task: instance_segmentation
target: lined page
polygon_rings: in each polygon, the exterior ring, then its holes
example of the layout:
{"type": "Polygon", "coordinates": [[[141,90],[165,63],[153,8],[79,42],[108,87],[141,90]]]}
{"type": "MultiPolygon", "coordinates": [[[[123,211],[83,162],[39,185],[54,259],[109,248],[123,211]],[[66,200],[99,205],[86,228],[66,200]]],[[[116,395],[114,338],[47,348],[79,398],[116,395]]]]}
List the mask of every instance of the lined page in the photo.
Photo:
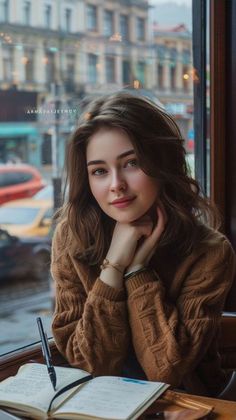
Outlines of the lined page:
{"type": "Polygon", "coordinates": [[[66,413],[75,413],[108,419],[126,419],[148,400],[166,385],[162,383],[135,380],[126,378],[116,377],[112,377],[98,377],[90,381],[68,400],[55,413],[56,417],[62,416],[66,413]]]}

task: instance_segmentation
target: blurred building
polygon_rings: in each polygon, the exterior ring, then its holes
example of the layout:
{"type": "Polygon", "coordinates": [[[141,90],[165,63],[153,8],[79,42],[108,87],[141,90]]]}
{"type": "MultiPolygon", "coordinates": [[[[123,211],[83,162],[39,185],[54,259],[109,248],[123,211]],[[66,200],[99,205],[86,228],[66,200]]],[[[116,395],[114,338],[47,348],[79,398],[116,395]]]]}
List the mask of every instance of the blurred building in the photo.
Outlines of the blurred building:
{"type": "Polygon", "coordinates": [[[164,28],[154,23],[153,28],[153,34],[156,52],[155,92],[159,99],[164,105],[167,111],[174,116],[186,140],[192,139],[193,117],[193,89],[194,75],[192,61],[192,35],[185,25],[180,25],[169,28],[164,28]]]}
{"type": "MultiPolygon", "coordinates": [[[[14,129],[14,152],[20,158],[38,166],[42,163],[62,167],[64,158],[65,142],[75,123],[80,112],[80,101],[85,95],[102,94],[122,88],[144,89],[158,98],[175,117],[181,114],[181,125],[187,114],[187,108],[192,102],[192,85],[189,79],[191,68],[191,34],[182,28],[166,31],[154,27],[154,33],[149,20],[149,6],[147,0],[36,0],[0,0],[0,90],[18,92],[18,97],[25,92],[36,94],[36,103],[32,107],[32,102],[24,103],[24,112],[19,129],[20,136],[17,137],[17,129],[14,129]],[[26,136],[27,129],[31,132],[31,136],[26,136]],[[30,149],[34,150],[33,154],[27,153],[30,149]]],[[[13,135],[13,127],[18,120],[6,127],[7,121],[1,118],[0,125],[0,147],[8,143],[13,135]],[[4,136],[7,131],[8,137],[4,136]]]]}

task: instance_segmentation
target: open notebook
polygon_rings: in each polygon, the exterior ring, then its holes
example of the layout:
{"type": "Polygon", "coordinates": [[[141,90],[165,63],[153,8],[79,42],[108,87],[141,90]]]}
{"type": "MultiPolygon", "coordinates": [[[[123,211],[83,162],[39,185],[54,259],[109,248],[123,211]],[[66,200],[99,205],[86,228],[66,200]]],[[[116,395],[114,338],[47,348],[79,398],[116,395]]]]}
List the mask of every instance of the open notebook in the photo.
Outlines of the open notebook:
{"type": "Polygon", "coordinates": [[[4,407],[14,413],[26,416],[35,419],[47,419],[52,417],[57,419],[86,419],[133,420],[140,416],[141,413],[167,389],[169,385],[159,382],[144,381],[127,378],[110,376],[102,376],[94,378],[85,371],[73,368],[56,367],[57,383],[57,388],[54,392],[47,371],[46,365],[34,363],[31,363],[21,366],[16,376],[10,377],[0,383],[0,406],[4,407]]]}

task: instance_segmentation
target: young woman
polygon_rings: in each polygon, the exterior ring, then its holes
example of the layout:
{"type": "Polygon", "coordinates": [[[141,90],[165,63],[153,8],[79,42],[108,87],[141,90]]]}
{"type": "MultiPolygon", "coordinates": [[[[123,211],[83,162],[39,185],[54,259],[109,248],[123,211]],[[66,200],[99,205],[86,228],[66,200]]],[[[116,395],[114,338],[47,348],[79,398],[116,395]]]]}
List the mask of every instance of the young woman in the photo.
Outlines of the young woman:
{"type": "Polygon", "coordinates": [[[52,261],[52,272],[56,288],[56,308],[53,321],[53,332],[58,348],[71,365],[84,369],[95,375],[118,375],[162,381],[191,392],[208,395],[216,395],[224,386],[227,377],[220,367],[220,359],[217,349],[217,338],[222,308],[234,275],[235,255],[227,239],[214,228],[208,226],[216,220],[216,215],[206,198],[201,195],[197,182],[190,177],[185,160],[185,153],[180,132],[174,121],[168,115],[146,99],[125,93],[117,93],[94,101],[82,116],[78,127],[69,145],[67,164],[69,184],[69,196],[67,202],[60,211],[60,220],[53,238],[52,261]]]}

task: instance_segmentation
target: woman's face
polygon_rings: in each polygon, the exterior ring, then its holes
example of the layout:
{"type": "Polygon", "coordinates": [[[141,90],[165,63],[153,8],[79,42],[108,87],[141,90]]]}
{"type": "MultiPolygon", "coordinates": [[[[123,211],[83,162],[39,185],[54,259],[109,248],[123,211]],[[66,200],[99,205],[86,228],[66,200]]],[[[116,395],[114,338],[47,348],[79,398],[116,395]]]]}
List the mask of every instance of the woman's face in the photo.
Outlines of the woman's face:
{"type": "Polygon", "coordinates": [[[158,181],[148,176],[141,170],[132,144],[126,132],[120,129],[101,128],[89,138],[86,154],[89,184],[93,195],[101,209],[111,218],[121,223],[129,223],[140,218],[150,209],[157,199],[158,195],[159,187],[158,181]]]}

